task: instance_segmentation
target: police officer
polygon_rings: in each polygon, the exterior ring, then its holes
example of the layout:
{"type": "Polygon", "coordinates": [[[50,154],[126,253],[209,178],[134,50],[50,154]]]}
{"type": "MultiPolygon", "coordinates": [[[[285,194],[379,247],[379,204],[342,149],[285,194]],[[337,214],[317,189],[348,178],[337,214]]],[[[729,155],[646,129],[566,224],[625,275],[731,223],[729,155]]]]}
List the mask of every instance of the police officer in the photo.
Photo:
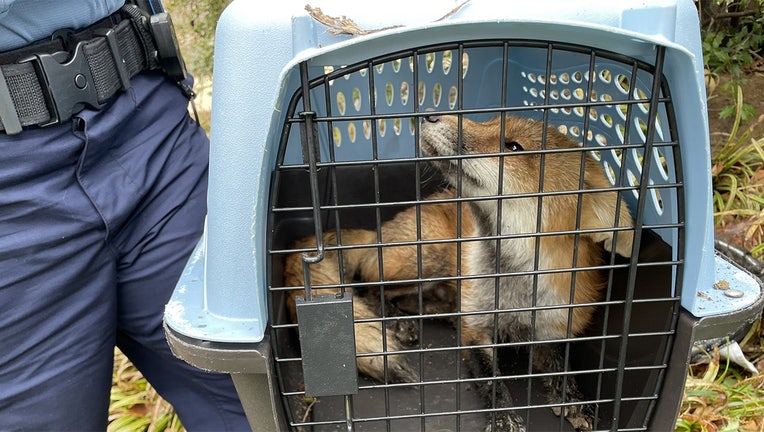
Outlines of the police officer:
{"type": "Polygon", "coordinates": [[[249,428],[229,376],[203,372],[176,359],[170,352],[162,328],[162,312],[190,252],[200,236],[206,207],[208,141],[204,131],[187,115],[188,89],[180,80],[177,60],[161,31],[161,6],[155,1],[123,5],[124,0],[0,0],[0,216],[0,430],[106,430],[114,345],[126,354],[164,398],[171,402],[188,430],[241,430],[249,428]]]}

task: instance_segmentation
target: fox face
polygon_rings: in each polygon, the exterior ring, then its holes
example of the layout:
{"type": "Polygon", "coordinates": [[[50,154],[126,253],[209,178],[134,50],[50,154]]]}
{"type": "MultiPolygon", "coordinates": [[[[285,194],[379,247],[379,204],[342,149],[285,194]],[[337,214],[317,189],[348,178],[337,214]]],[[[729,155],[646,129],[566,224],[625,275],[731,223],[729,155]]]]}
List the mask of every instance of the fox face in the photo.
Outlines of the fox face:
{"type": "MultiPolygon", "coordinates": [[[[581,199],[579,192],[586,189],[604,190],[612,187],[599,163],[576,142],[553,127],[544,127],[542,122],[511,116],[497,116],[485,123],[449,115],[424,117],[421,126],[420,150],[423,156],[432,157],[430,161],[452,186],[468,197],[515,196],[505,207],[507,233],[532,233],[537,231],[536,209],[542,208],[540,232],[562,231],[576,229],[577,219],[581,228],[609,228],[634,226],[629,211],[614,191],[586,193],[581,199]],[[576,215],[579,207],[583,213],[579,219],[576,215]]],[[[633,235],[629,232],[620,233],[615,250],[624,257],[630,256],[633,235]]],[[[607,251],[613,250],[612,233],[594,233],[589,236],[594,242],[605,241],[603,245],[607,251]]],[[[495,202],[482,204],[486,213],[495,214],[495,202]]]]}
{"type": "MultiPolygon", "coordinates": [[[[553,127],[543,128],[542,123],[529,119],[507,116],[502,127],[501,115],[482,123],[454,116],[427,116],[421,124],[422,135],[420,146],[423,154],[427,156],[493,155],[489,157],[473,158],[469,157],[432,161],[443,171],[455,177],[461,164],[461,173],[474,186],[490,194],[511,194],[579,190],[581,163],[597,164],[587,153],[575,149],[580,146],[553,127]],[[446,164],[450,164],[450,168],[444,169],[446,164]],[[504,180],[499,184],[501,176],[504,180]]],[[[606,179],[593,173],[584,178],[585,186],[600,187],[610,186],[606,179]]]]}

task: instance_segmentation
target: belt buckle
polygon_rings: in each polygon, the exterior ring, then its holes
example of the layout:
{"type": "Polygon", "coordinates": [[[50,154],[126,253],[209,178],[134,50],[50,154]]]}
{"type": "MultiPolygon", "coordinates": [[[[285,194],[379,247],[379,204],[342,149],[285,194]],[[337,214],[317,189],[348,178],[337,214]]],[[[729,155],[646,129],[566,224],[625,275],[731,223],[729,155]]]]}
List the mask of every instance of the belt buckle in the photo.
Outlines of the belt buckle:
{"type": "Polygon", "coordinates": [[[82,43],[77,43],[72,53],[63,51],[50,54],[36,54],[20,61],[19,63],[29,62],[33,64],[38,75],[44,81],[43,92],[46,98],[46,102],[51,112],[51,117],[49,121],[39,125],[43,127],[59,123],[69,119],[87,105],[95,109],[102,108],[105,104],[99,103],[94,81],[85,55],[82,43]]]}

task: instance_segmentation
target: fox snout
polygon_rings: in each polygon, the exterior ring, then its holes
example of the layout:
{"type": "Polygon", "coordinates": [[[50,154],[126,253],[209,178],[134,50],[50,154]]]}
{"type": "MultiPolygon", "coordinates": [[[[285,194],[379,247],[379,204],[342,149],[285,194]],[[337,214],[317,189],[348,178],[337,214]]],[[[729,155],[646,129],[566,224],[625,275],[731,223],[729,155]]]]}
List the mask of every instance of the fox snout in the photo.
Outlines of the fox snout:
{"type": "Polygon", "coordinates": [[[451,117],[433,115],[429,115],[422,118],[421,123],[421,129],[420,148],[424,156],[453,155],[458,154],[455,150],[459,142],[458,121],[454,121],[451,117]]]}

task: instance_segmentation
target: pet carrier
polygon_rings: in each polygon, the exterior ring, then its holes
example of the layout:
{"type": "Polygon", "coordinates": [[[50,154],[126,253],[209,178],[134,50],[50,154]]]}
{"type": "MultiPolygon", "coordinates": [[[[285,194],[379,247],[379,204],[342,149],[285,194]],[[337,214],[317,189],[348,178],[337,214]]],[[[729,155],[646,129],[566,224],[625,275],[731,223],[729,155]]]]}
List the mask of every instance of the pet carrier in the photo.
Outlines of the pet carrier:
{"type": "Polygon", "coordinates": [[[175,354],[201,368],[231,373],[254,430],[501,430],[630,430],[672,430],[693,348],[737,338],[762,312],[759,281],[714,251],[708,128],[697,13],[691,0],[506,2],[481,0],[454,2],[280,2],[264,8],[256,2],[236,0],[223,12],[216,35],[207,228],[168,305],[164,321],[175,354]]]}

